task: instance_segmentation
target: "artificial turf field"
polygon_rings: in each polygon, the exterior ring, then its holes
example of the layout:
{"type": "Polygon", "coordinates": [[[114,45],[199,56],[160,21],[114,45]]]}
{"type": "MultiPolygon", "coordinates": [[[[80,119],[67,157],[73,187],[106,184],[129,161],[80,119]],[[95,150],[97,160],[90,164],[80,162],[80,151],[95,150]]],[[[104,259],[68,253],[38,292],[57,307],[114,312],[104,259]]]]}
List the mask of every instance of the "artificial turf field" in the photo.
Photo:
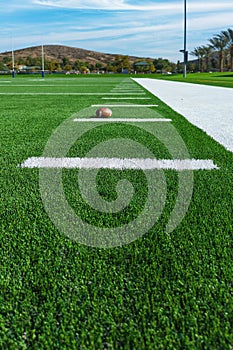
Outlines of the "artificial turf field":
{"type": "MultiPolygon", "coordinates": [[[[233,155],[204,133],[127,77],[123,76],[60,77],[48,76],[44,79],[35,76],[11,78],[0,77],[1,169],[1,190],[0,309],[0,349],[127,349],[140,350],[171,349],[233,349],[233,291],[232,287],[233,267],[232,235],[233,181],[232,177],[233,155]],[[142,108],[140,114],[145,119],[153,110],[162,118],[169,118],[183,140],[192,159],[212,159],[218,170],[193,170],[193,187],[192,196],[186,215],[173,231],[167,232],[166,227],[175,204],[178,191],[178,172],[174,170],[163,170],[167,188],[165,205],[156,223],[143,235],[129,244],[110,248],[104,248],[85,245],[71,239],[57,228],[46,211],[41,196],[39,180],[40,169],[20,168],[20,164],[28,158],[41,156],[50,137],[63,122],[77,116],[81,118],[83,111],[94,111],[98,108],[91,105],[111,104],[157,104],[159,107],[142,108]]],[[[143,211],[149,190],[144,172],[140,170],[126,170],[100,169],[96,178],[99,193],[105,201],[114,201],[117,197],[116,186],[122,178],[130,181],[135,191],[131,203],[118,213],[100,213],[85,202],[80,194],[77,178],[79,169],[63,169],[62,173],[66,198],[75,213],[88,223],[99,228],[122,226],[135,219],[143,211]]],[[[142,144],[159,159],[170,159],[171,155],[163,144],[140,127],[127,123],[111,123],[102,125],[95,125],[74,143],[68,153],[69,157],[83,157],[99,143],[114,139],[131,139],[142,144]]]]}
{"type": "Polygon", "coordinates": [[[233,88],[233,73],[231,72],[218,72],[206,73],[202,73],[198,72],[200,73],[195,73],[187,74],[186,78],[185,80],[181,74],[174,74],[170,75],[162,74],[158,74],[157,78],[162,79],[178,81],[186,82],[191,83],[208,85],[224,87],[231,88],[233,88]]]}

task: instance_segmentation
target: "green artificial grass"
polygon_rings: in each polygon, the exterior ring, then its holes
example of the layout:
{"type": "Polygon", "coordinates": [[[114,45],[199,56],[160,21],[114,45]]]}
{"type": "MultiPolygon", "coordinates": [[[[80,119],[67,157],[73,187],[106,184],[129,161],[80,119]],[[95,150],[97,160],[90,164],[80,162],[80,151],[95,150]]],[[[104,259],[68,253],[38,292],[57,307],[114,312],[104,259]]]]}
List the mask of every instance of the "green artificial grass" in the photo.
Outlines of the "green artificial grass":
{"type": "MultiPolygon", "coordinates": [[[[195,171],[192,199],[185,217],[173,232],[167,233],[165,228],[175,204],[178,190],[178,173],[171,170],[164,171],[167,184],[167,198],[162,214],[157,223],[144,235],[130,244],[119,247],[104,249],[86,246],[70,239],[53,224],[44,208],[39,187],[39,170],[17,167],[29,157],[41,156],[48,140],[60,124],[93,104],[109,103],[97,95],[1,95],[0,107],[1,157],[0,210],[1,214],[0,253],[0,349],[83,349],[151,350],[158,349],[231,349],[233,345],[232,325],[233,321],[232,279],[233,271],[232,233],[233,184],[232,175],[233,155],[158,99],[147,92],[145,96],[152,100],[130,101],[130,103],[159,104],[156,110],[163,118],[172,118],[172,123],[184,141],[191,158],[213,160],[220,170],[195,171]]],[[[99,213],[84,201],[80,194],[77,178],[79,171],[64,169],[63,174],[64,190],[67,199],[75,213],[85,221],[97,227],[113,227],[123,225],[136,218],[144,208],[148,192],[146,177],[142,170],[100,170],[96,179],[98,192],[106,202],[117,199],[116,184],[123,179],[131,182],[135,190],[131,203],[121,213],[99,213]]],[[[115,87],[127,85],[139,86],[126,76],[58,77],[47,76],[43,82],[38,77],[19,77],[15,79],[0,77],[0,92],[93,92],[108,93],[115,87]],[[37,86],[51,84],[56,86],[37,86]]],[[[141,128],[125,123],[100,125],[86,133],[71,147],[68,156],[84,157],[91,148],[104,141],[124,137],[141,143],[159,158],[171,157],[165,146],[141,128]]],[[[218,81],[227,80],[219,74],[218,81]]]]}
{"type": "Polygon", "coordinates": [[[209,73],[188,73],[185,79],[182,74],[174,74],[170,75],[164,74],[157,74],[151,75],[148,77],[153,78],[151,77],[166,80],[180,81],[183,82],[199,84],[209,85],[222,87],[233,88],[233,72],[213,72],[209,73]]]}

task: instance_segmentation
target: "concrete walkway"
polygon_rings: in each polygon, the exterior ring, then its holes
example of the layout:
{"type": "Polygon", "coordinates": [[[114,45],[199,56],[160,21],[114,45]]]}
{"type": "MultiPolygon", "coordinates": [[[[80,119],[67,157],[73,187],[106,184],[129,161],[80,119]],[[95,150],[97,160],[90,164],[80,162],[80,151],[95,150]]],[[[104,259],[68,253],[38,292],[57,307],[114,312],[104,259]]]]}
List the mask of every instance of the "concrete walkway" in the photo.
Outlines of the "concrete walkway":
{"type": "Polygon", "coordinates": [[[229,151],[233,152],[233,89],[227,88],[203,85],[161,80],[144,78],[140,79],[132,79],[145,88],[187,119],[190,122],[204,131],[222,145],[229,151]]]}

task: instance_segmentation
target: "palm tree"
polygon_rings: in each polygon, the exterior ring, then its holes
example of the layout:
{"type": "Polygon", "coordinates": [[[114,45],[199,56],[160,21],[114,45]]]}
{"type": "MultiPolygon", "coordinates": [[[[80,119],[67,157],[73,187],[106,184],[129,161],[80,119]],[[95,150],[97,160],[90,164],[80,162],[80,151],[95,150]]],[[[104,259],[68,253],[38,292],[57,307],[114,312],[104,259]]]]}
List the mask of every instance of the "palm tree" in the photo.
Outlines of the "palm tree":
{"type": "Polygon", "coordinates": [[[224,54],[227,44],[228,40],[227,39],[223,34],[220,34],[208,40],[211,44],[210,46],[218,51],[219,57],[219,71],[222,72],[223,70],[224,54]]]}
{"type": "Polygon", "coordinates": [[[203,71],[203,62],[204,52],[203,47],[200,46],[195,48],[194,49],[190,54],[195,56],[198,57],[198,69],[199,71],[203,71]]]}
{"type": "Polygon", "coordinates": [[[204,52],[205,60],[206,70],[209,71],[210,67],[208,66],[210,66],[209,62],[211,53],[212,53],[213,49],[210,45],[206,46],[205,47],[203,44],[202,49],[204,52]]]}
{"type": "Polygon", "coordinates": [[[200,72],[200,55],[199,48],[197,47],[195,47],[193,51],[189,53],[192,55],[197,57],[198,61],[198,69],[200,72]]]}
{"type": "Polygon", "coordinates": [[[225,31],[222,31],[222,35],[227,39],[227,48],[229,49],[230,55],[230,70],[233,71],[233,29],[229,28],[225,31]]]}

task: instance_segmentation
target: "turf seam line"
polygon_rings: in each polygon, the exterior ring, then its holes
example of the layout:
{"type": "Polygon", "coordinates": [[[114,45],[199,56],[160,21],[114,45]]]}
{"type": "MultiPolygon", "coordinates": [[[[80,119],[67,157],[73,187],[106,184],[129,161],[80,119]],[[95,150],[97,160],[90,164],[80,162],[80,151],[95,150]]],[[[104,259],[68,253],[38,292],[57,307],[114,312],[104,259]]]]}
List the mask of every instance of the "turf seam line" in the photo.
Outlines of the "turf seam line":
{"type": "MultiPolygon", "coordinates": [[[[101,96],[108,95],[122,95],[122,93],[96,93],[92,92],[88,93],[78,92],[70,92],[64,93],[60,92],[0,92],[0,95],[39,95],[61,95],[65,96],[65,95],[69,96],[70,95],[78,95],[82,96],[89,95],[103,95],[101,96]]],[[[147,93],[123,93],[126,95],[132,95],[130,96],[137,95],[144,95],[147,93]]]]}

